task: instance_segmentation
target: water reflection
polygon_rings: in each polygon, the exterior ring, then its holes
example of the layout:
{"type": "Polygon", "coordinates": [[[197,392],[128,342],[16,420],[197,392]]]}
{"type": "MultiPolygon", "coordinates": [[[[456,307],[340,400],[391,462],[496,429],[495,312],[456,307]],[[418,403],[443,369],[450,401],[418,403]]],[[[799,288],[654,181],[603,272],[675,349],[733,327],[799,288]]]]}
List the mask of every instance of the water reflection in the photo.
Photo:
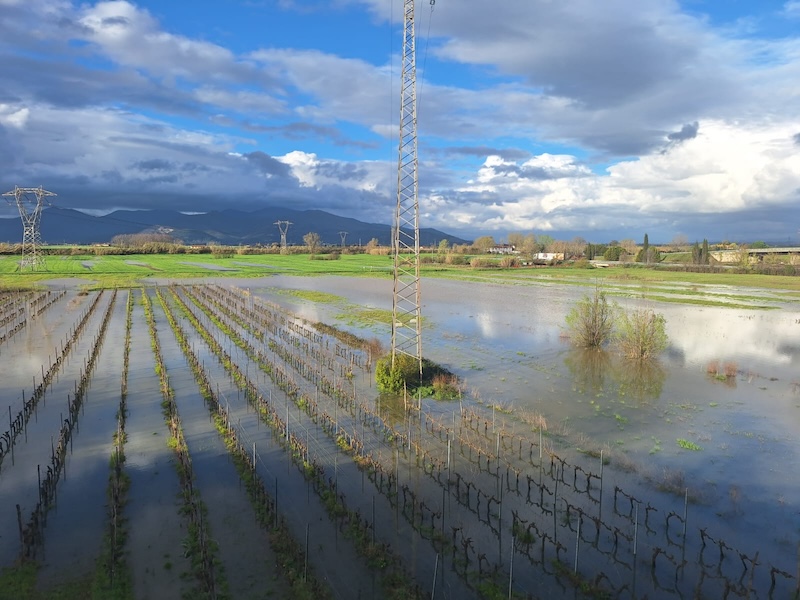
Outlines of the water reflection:
{"type": "Polygon", "coordinates": [[[619,395],[634,398],[638,403],[642,404],[658,399],[661,395],[667,373],[659,360],[631,360],[620,357],[614,369],[615,378],[619,388],[619,395]]]}
{"type": "Polygon", "coordinates": [[[596,395],[605,391],[606,379],[610,377],[611,371],[611,354],[603,349],[595,349],[573,348],[565,357],[564,361],[573,377],[575,386],[580,392],[589,392],[596,395]]]}
{"type": "Polygon", "coordinates": [[[660,398],[667,373],[662,364],[658,360],[640,361],[630,360],[605,350],[575,348],[566,354],[564,361],[573,378],[574,386],[581,392],[596,395],[613,391],[617,395],[635,399],[638,403],[646,403],[660,398]]]}
{"type": "Polygon", "coordinates": [[[388,424],[396,427],[406,422],[406,411],[408,402],[413,402],[414,400],[406,397],[402,394],[380,393],[375,402],[379,416],[388,424]]]}
{"type": "Polygon", "coordinates": [[[760,365],[787,366],[796,365],[800,360],[800,328],[797,324],[799,313],[707,308],[695,310],[685,307],[664,307],[670,344],[681,350],[687,363],[704,366],[710,360],[748,360],[760,365]]]}

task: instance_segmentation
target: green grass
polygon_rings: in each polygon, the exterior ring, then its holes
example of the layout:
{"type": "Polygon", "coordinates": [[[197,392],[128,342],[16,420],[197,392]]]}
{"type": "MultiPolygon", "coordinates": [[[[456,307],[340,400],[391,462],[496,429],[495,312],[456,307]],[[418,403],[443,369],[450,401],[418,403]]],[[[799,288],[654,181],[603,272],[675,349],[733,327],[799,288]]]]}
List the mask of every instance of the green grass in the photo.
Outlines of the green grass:
{"type": "MultiPolygon", "coordinates": [[[[86,255],[46,256],[46,270],[38,273],[17,272],[17,256],[5,256],[0,262],[0,287],[32,287],[44,280],[58,278],[78,278],[88,280],[88,289],[138,286],[144,277],[182,278],[232,277],[245,278],[284,274],[307,276],[336,275],[387,278],[392,277],[392,261],[390,256],[360,255],[343,255],[336,261],[311,260],[308,254],[288,255],[273,254],[257,255],[233,255],[222,258],[207,254],[113,255],[96,256],[87,251],[86,255]],[[83,265],[92,262],[90,269],[83,265]]],[[[745,308],[770,308],[774,302],[793,302],[800,299],[800,277],[775,276],[755,274],[675,272],[655,269],[617,266],[604,269],[577,269],[564,267],[492,269],[475,269],[471,267],[436,264],[423,264],[420,269],[423,277],[452,279],[470,282],[488,282],[512,285],[530,285],[553,284],[584,286],[602,286],[610,295],[648,298],[655,301],[697,305],[745,308]],[[727,290],[722,295],[703,286],[743,288],[727,290]],[[754,290],[773,290],[767,297],[754,290]]],[[[333,302],[339,299],[306,291],[294,291],[295,295],[317,302],[333,302]]]]}
{"type": "Polygon", "coordinates": [[[684,449],[694,451],[702,451],[703,448],[695,443],[681,438],[678,438],[676,441],[678,446],[684,449]]]}
{"type": "Polygon", "coordinates": [[[307,300],[318,303],[335,304],[346,302],[343,297],[333,294],[314,290],[286,289],[274,288],[274,291],[279,294],[287,295],[307,300]]]}

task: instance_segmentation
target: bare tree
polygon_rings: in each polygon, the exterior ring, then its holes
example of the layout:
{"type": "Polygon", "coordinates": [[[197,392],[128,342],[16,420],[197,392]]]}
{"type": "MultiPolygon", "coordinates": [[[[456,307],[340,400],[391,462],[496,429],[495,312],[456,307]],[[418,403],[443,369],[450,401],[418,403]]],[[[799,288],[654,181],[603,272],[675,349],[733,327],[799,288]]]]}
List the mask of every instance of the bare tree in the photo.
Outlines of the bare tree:
{"type": "Polygon", "coordinates": [[[473,246],[482,252],[488,252],[488,250],[496,245],[493,236],[483,236],[478,238],[473,242],[473,246]]]}
{"type": "Polygon", "coordinates": [[[313,254],[317,251],[320,245],[321,240],[319,234],[314,232],[309,232],[303,236],[303,240],[310,253],[313,254]]]}
{"type": "Polygon", "coordinates": [[[508,234],[507,238],[510,245],[514,246],[516,250],[520,250],[524,243],[525,234],[518,232],[513,232],[508,234]]]}
{"type": "Polygon", "coordinates": [[[673,250],[677,251],[682,249],[688,247],[689,243],[687,235],[682,234],[676,234],[673,238],[670,244],[672,246],[673,250]]]}
{"type": "Polygon", "coordinates": [[[628,254],[635,255],[638,251],[638,244],[634,240],[630,239],[624,239],[619,242],[619,246],[625,249],[628,254]]]}

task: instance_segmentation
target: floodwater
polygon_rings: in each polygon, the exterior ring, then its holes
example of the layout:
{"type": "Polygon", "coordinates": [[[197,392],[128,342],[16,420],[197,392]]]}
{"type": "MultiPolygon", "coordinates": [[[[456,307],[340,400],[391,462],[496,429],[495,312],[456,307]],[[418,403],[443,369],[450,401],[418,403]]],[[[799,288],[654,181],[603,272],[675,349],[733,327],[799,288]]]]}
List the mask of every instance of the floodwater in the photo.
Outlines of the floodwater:
{"type": "MultiPolygon", "coordinates": [[[[423,280],[423,354],[447,367],[464,380],[469,392],[465,401],[486,408],[495,405],[497,422],[512,420],[514,414],[540,413],[563,446],[562,456],[588,449],[602,450],[612,460],[606,472],[634,496],[664,503],[664,511],[685,515],[688,523],[749,558],[755,555],[787,573],[797,573],[800,544],[800,478],[786,475],[800,469],[800,307],[785,300],[771,300],[772,310],[682,305],[639,298],[618,300],[624,309],[649,308],[665,316],[670,345],[658,360],[640,365],[609,352],[580,352],[563,339],[565,316],[586,290],[569,285],[505,285],[423,280]],[[657,488],[671,488],[667,495],[657,488]]],[[[386,280],[325,277],[312,279],[277,276],[259,281],[241,280],[234,284],[283,305],[312,322],[336,323],[365,337],[378,337],[388,347],[390,336],[388,324],[358,322],[357,306],[391,310],[391,282],[386,280]],[[284,292],[293,289],[324,291],[344,298],[340,304],[316,304],[284,292]]],[[[758,296],[753,290],[717,290],[723,296],[758,296]]],[[[761,585],[769,588],[769,577],[761,585]]]]}
{"type": "MultiPolygon", "coordinates": [[[[467,389],[461,403],[422,400],[419,415],[405,414],[402,401],[378,398],[370,372],[358,372],[351,380],[354,395],[399,433],[409,432],[409,448],[396,446],[361,410],[347,412],[317,395],[321,407],[362,444],[403,487],[402,500],[369,479],[306,412],[291,404],[208,317],[199,317],[231,356],[288,419],[290,430],[304,432],[310,455],[383,542],[388,542],[418,583],[442,598],[468,598],[478,569],[507,575],[513,591],[543,597],[577,594],[553,568],[554,556],[592,583],[628,597],[720,597],[726,589],[755,598],[784,598],[797,588],[800,544],[800,480],[790,475],[800,468],[800,308],[779,294],[727,289],[705,291],[744,304],[775,306],[774,310],[684,305],[654,301],[631,285],[622,308],[651,308],[665,316],[670,345],[657,361],[635,364],[610,351],[588,352],[572,349],[563,336],[566,314],[587,288],[557,284],[506,284],[423,280],[423,354],[459,375],[467,389]],[[432,432],[430,419],[452,426],[453,456],[450,466],[451,439],[432,432]],[[536,533],[528,540],[510,536],[517,519],[536,533]],[[429,539],[438,528],[463,555],[429,539]],[[411,449],[411,439],[429,453],[421,459],[411,449]],[[448,457],[445,475],[433,459],[448,457]],[[487,463],[487,446],[498,462],[487,463]],[[520,440],[531,439],[529,455],[520,440]]],[[[142,307],[135,291],[126,451],[132,491],[125,510],[131,526],[127,549],[137,597],[150,597],[159,589],[178,595],[187,588],[178,576],[189,569],[181,548],[186,531],[175,500],[178,484],[160,406],[161,397],[142,307]]],[[[232,590],[248,595],[270,586],[272,557],[236,484],[236,480],[160,307],[155,318],[197,474],[232,590]]],[[[296,539],[305,539],[310,567],[331,584],[335,597],[381,597],[374,580],[336,524],[327,521],[321,503],[270,430],[258,420],[196,332],[190,332],[191,345],[214,376],[238,428],[259,456],[257,471],[275,492],[296,539]]],[[[245,290],[309,321],[328,323],[389,345],[389,324],[367,320],[363,308],[391,311],[391,280],[277,275],[258,279],[207,278],[223,288],[245,290]],[[321,291],[341,297],[339,302],[314,303],[289,293],[296,289],[321,291]]],[[[71,492],[91,467],[93,506],[100,504],[119,389],[123,302],[120,297],[68,463],[60,501],[76,503],[71,492]]],[[[78,345],[26,430],[0,473],[0,494],[8,507],[22,500],[25,517],[36,494],[36,465],[48,459],[50,435],[108,302],[104,299],[78,345]]],[[[23,388],[29,389],[92,299],[71,292],[43,317],[1,347],[5,360],[3,402],[18,412],[23,388]]],[[[55,538],[78,521],[98,533],[103,521],[60,503],[45,534],[46,581],[59,580],[64,568],[87,569],[97,544],[85,543],[85,556],[65,558],[69,545],[55,538]]],[[[1,522],[3,538],[15,538],[16,517],[10,511],[1,522]]],[[[239,335],[258,348],[258,337],[240,328],[239,335]]],[[[297,375],[298,384],[309,393],[315,385],[297,375]]],[[[15,550],[10,543],[2,564],[11,563],[15,550]]]]}

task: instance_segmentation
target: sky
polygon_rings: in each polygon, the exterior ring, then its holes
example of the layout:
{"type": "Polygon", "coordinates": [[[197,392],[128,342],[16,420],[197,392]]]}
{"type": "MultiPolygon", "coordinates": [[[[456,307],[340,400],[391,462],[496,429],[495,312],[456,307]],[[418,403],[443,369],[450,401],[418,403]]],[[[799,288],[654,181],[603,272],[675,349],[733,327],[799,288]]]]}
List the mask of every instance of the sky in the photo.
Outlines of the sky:
{"type": "MultiPolygon", "coordinates": [[[[597,243],[626,238],[664,243],[677,239],[800,243],[800,0],[416,0],[416,42],[420,225],[469,239],[488,234],[501,242],[510,233],[546,234],[559,240],[580,236],[597,243]]],[[[100,215],[116,209],[167,208],[186,212],[283,206],[296,210],[319,209],[369,222],[391,223],[396,203],[403,0],[144,0],[140,1],[0,0],[0,192],[40,185],[57,194],[52,204],[100,215]]],[[[0,216],[17,216],[15,207],[0,203],[0,216]]]]}

